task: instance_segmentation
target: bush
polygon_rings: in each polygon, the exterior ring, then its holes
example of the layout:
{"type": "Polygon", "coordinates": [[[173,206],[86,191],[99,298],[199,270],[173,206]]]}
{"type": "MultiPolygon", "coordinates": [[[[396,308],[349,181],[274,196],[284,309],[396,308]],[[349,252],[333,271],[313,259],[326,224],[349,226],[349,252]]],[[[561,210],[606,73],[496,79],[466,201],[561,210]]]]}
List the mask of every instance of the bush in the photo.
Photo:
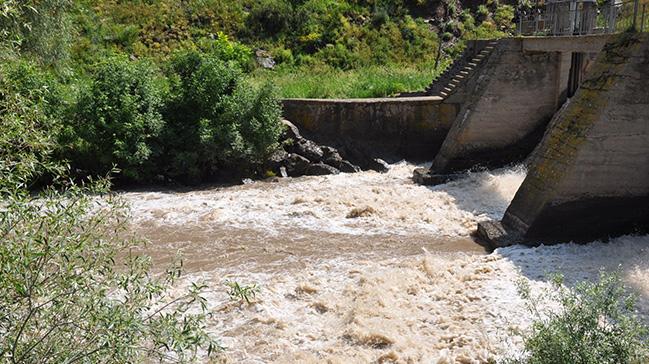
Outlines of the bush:
{"type": "Polygon", "coordinates": [[[248,47],[240,43],[230,40],[228,36],[221,32],[218,32],[214,40],[205,38],[199,41],[200,49],[204,52],[208,53],[221,60],[228,62],[234,62],[239,67],[246,70],[250,70],[252,67],[252,50],[248,47]]]}
{"type": "Polygon", "coordinates": [[[510,5],[499,5],[496,10],[494,16],[494,20],[499,29],[507,31],[513,27],[514,11],[514,7],[510,5]]]}
{"type": "Polygon", "coordinates": [[[277,145],[281,130],[280,116],[281,108],[278,99],[270,88],[266,87],[260,90],[254,90],[244,83],[241,70],[231,63],[227,63],[209,54],[190,51],[178,55],[172,60],[169,72],[172,83],[172,96],[166,111],[167,125],[163,136],[164,153],[162,160],[169,161],[165,174],[175,179],[179,179],[185,182],[195,182],[215,176],[221,169],[243,169],[260,162],[273,151],[277,145]]]}
{"type": "Polygon", "coordinates": [[[149,272],[151,259],[131,253],[138,242],[126,237],[127,211],[121,201],[110,196],[95,198],[93,194],[107,192],[107,180],[101,180],[86,188],[58,186],[62,192],[49,188],[35,197],[25,184],[15,183],[39,174],[45,168],[63,180],[67,180],[61,168],[49,168],[54,147],[40,122],[46,119],[22,95],[3,92],[0,109],[0,120],[4,129],[0,136],[0,194],[2,201],[0,212],[0,315],[0,363],[130,363],[151,360],[187,362],[199,357],[199,349],[205,350],[207,357],[219,349],[217,342],[205,330],[206,313],[205,300],[200,296],[206,287],[195,283],[186,294],[171,296],[169,289],[180,274],[179,267],[173,267],[158,279],[149,272]],[[18,143],[13,150],[7,150],[14,142],[18,143]],[[18,109],[4,106],[19,105],[18,109]]]}
{"type": "Polygon", "coordinates": [[[261,35],[269,37],[274,37],[288,30],[291,23],[293,10],[291,4],[285,0],[262,0],[260,1],[255,1],[251,7],[248,19],[248,27],[261,35]]]}
{"type": "Polygon", "coordinates": [[[478,22],[482,22],[488,19],[488,18],[490,14],[489,10],[486,5],[482,4],[484,5],[479,5],[476,14],[476,19],[478,22]]]}
{"type": "Polygon", "coordinates": [[[149,63],[129,61],[125,56],[112,56],[94,67],[90,86],[82,92],[75,111],[74,124],[68,128],[67,133],[72,142],[72,154],[74,165],[93,175],[104,175],[116,165],[122,170],[122,176],[128,180],[141,181],[149,176],[148,166],[153,153],[152,144],[158,136],[164,124],[161,113],[166,86],[164,79],[160,78],[155,69],[149,63]]]}
{"type": "Polygon", "coordinates": [[[17,0],[4,1],[0,7],[0,42],[10,42],[23,52],[29,53],[33,59],[44,64],[57,66],[68,58],[68,47],[74,31],[71,22],[70,15],[73,4],[73,0],[17,0]]]}
{"type": "Polygon", "coordinates": [[[627,294],[622,284],[619,274],[608,274],[602,273],[598,282],[592,283],[587,282],[578,284],[573,291],[563,286],[561,277],[554,277],[553,288],[557,293],[546,298],[558,304],[558,312],[540,309],[539,302],[544,302],[538,297],[532,297],[528,285],[524,282],[519,283],[519,290],[523,298],[527,300],[529,309],[537,317],[529,334],[525,336],[525,351],[522,358],[506,361],[510,363],[543,364],[547,363],[566,364],[581,363],[585,364],[618,363],[645,363],[649,358],[649,331],[637,318],[634,308],[635,300],[633,296],[627,294]]]}
{"type": "Polygon", "coordinates": [[[199,355],[198,349],[205,349],[208,355],[217,351],[220,346],[205,331],[205,311],[201,309],[203,285],[196,285],[185,295],[171,297],[168,291],[181,272],[175,267],[160,278],[152,278],[149,272],[151,259],[129,253],[136,242],[124,238],[126,215],[119,202],[106,197],[99,207],[88,194],[101,190],[72,188],[63,194],[51,192],[34,200],[21,191],[4,198],[5,205],[0,214],[0,234],[4,237],[0,249],[0,331],[3,337],[0,341],[0,358],[6,363],[56,363],[71,362],[96,363],[123,363],[140,362],[144,359],[165,360],[174,357],[181,362],[190,361],[199,355]],[[188,314],[189,309],[198,309],[197,314],[188,314]]]}
{"type": "Polygon", "coordinates": [[[59,113],[62,107],[62,97],[57,83],[49,74],[39,71],[33,64],[22,62],[9,62],[0,66],[0,136],[0,194],[8,188],[23,187],[30,187],[40,178],[56,171],[58,166],[54,161],[53,154],[55,149],[60,128],[59,113]]]}

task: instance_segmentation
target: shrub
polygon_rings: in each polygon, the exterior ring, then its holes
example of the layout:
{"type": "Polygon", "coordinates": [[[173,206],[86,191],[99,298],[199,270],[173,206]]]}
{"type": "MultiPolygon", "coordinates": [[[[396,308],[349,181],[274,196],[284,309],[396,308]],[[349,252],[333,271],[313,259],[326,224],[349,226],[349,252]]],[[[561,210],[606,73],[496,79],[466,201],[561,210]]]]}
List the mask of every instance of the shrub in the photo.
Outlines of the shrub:
{"type": "Polygon", "coordinates": [[[255,1],[251,7],[248,19],[248,24],[249,28],[262,35],[273,37],[288,30],[290,25],[293,11],[291,4],[285,0],[262,0],[260,1],[255,1]]]}
{"type": "Polygon", "coordinates": [[[72,39],[73,29],[70,19],[70,14],[73,4],[72,0],[9,0],[4,2],[0,6],[0,37],[2,41],[9,42],[18,47],[23,52],[31,53],[33,59],[47,65],[58,65],[68,58],[68,46],[72,39]]]}
{"type": "Polygon", "coordinates": [[[476,12],[476,21],[481,22],[486,21],[490,14],[489,10],[487,6],[483,4],[484,5],[479,5],[476,12]]]}
{"type": "MultiPolygon", "coordinates": [[[[200,296],[206,287],[195,283],[186,294],[171,296],[169,289],[180,274],[180,268],[174,266],[158,278],[152,278],[149,257],[134,255],[131,249],[137,248],[136,241],[126,237],[127,211],[121,201],[110,196],[99,199],[92,194],[107,192],[107,180],[101,180],[87,188],[56,186],[64,190],[58,193],[51,187],[36,197],[23,185],[13,182],[36,175],[49,164],[48,157],[54,151],[45,130],[28,128],[43,117],[32,109],[22,107],[18,112],[1,115],[3,131],[0,135],[0,166],[22,166],[3,171],[0,175],[0,193],[3,202],[0,211],[0,311],[0,363],[129,363],[150,360],[189,362],[199,356],[199,349],[206,350],[207,357],[219,349],[217,342],[205,330],[206,313],[205,300],[200,296]],[[21,141],[22,150],[15,154],[5,153],[5,148],[13,141],[21,141]],[[18,136],[14,125],[26,127],[19,130],[23,136],[18,136]]],[[[65,180],[65,174],[58,174],[59,180],[65,180]]]]}
{"type": "Polygon", "coordinates": [[[375,7],[374,11],[373,12],[371,21],[373,26],[378,28],[379,27],[389,22],[390,20],[390,16],[386,8],[380,7],[375,7]]]}
{"type": "Polygon", "coordinates": [[[72,139],[72,155],[75,165],[93,175],[104,175],[116,165],[122,170],[122,176],[129,180],[141,181],[148,177],[147,167],[152,153],[152,143],[158,136],[164,124],[160,111],[162,107],[166,87],[164,79],[160,78],[155,69],[149,63],[129,61],[125,56],[113,56],[101,62],[95,67],[89,87],[81,93],[75,112],[74,124],[69,127],[67,133],[72,139]]]}
{"type": "Polygon", "coordinates": [[[211,39],[204,38],[199,41],[200,49],[204,52],[208,53],[221,60],[228,62],[234,62],[239,67],[246,70],[251,69],[252,57],[253,52],[250,48],[238,42],[230,40],[226,34],[219,32],[213,40],[211,39]]]}
{"type": "Polygon", "coordinates": [[[242,169],[261,161],[275,149],[281,130],[280,115],[281,109],[277,98],[271,88],[266,87],[259,90],[253,90],[244,82],[241,70],[231,63],[226,63],[212,55],[191,51],[177,55],[172,61],[169,72],[172,83],[172,96],[166,111],[167,124],[163,139],[164,151],[163,160],[170,162],[165,173],[175,179],[179,179],[185,182],[194,182],[215,176],[221,169],[242,169]]]}
{"type": "Polygon", "coordinates": [[[619,274],[610,274],[602,273],[598,282],[592,283],[587,282],[578,284],[573,290],[563,286],[561,277],[554,277],[553,288],[557,293],[546,298],[558,304],[559,311],[543,310],[538,303],[543,301],[537,297],[532,297],[528,285],[524,282],[519,283],[519,290],[523,298],[527,300],[529,309],[537,317],[529,333],[525,338],[525,351],[523,357],[507,361],[509,363],[541,364],[548,363],[564,364],[581,363],[585,364],[616,363],[643,363],[649,360],[649,331],[639,320],[635,314],[634,306],[635,302],[634,296],[627,294],[622,284],[619,274]]]}
{"type": "Polygon", "coordinates": [[[58,116],[62,103],[62,96],[54,79],[46,73],[39,71],[33,64],[22,62],[11,62],[0,66],[0,135],[0,194],[8,188],[14,188],[18,186],[23,188],[31,186],[41,177],[55,172],[58,168],[58,164],[54,162],[53,155],[60,127],[58,116]]]}
{"type": "Polygon", "coordinates": [[[499,5],[496,10],[494,16],[494,20],[499,29],[506,30],[511,29],[513,25],[514,13],[514,7],[510,5],[499,5]]]}

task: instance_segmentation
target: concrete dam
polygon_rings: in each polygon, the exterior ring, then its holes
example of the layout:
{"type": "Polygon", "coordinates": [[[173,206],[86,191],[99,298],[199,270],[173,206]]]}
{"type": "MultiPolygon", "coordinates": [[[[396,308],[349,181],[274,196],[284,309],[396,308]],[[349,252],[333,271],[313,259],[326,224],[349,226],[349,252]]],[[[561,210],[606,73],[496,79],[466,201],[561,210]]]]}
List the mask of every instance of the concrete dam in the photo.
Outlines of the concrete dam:
{"type": "Polygon", "coordinates": [[[470,42],[462,56],[425,91],[392,98],[353,100],[326,100],[294,99],[284,100],[285,116],[315,140],[334,145],[353,143],[362,145],[381,157],[393,156],[415,160],[433,160],[432,168],[415,171],[414,181],[424,184],[444,183],[460,172],[478,167],[499,167],[524,161],[528,168],[528,175],[501,221],[486,222],[479,225],[476,236],[493,248],[519,243],[538,244],[546,242],[585,241],[639,231],[649,230],[649,78],[649,33],[623,33],[565,37],[532,37],[470,42]]]}

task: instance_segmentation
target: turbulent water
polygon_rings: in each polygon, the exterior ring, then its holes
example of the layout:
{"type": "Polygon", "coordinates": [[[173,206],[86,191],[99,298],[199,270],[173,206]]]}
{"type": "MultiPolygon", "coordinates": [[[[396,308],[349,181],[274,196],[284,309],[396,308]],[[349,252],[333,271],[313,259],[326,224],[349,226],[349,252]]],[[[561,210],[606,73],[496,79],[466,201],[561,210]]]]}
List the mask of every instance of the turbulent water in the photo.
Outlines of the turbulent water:
{"type": "Polygon", "coordinates": [[[399,162],[386,174],[371,172],[257,182],[241,186],[186,192],[125,193],[131,203],[135,229],[152,240],[146,251],[162,268],[181,251],[189,272],[178,293],[192,281],[204,281],[212,287],[207,297],[212,314],[211,329],[228,349],[224,355],[225,361],[248,363],[280,362],[383,363],[482,363],[520,349],[520,342],[511,332],[528,326],[531,318],[516,292],[516,281],[527,279],[536,293],[547,287],[547,273],[562,272],[568,284],[596,277],[600,269],[622,269],[626,282],[640,293],[641,314],[649,315],[649,236],[618,238],[607,244],[574,245],[570,244],[538,248],[510,247],[488,255],[468,237],[480,221],[500,218],[526,175],[523,167],[468,174],[460,180],[436,187],[417,186],[409,180],[415,165],[399,162]],[[261,291],[253,305],[239,305],[228,299],[226,281],[260,285],[261,291]]]}

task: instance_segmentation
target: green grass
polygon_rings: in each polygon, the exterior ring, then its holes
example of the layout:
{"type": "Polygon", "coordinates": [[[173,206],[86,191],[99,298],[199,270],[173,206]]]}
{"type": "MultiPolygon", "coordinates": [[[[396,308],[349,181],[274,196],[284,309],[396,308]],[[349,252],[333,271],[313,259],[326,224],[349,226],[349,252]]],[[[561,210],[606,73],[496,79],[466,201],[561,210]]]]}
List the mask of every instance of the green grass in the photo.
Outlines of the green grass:
{"type": "Polygon", "coordinates": [[[433,64],[408,65],[371,66],[348,70],[341,70],[326,66],[310,66],[279,68],[275,70],[257,70],[250,77],[252,84],[259,85],[269,82],[278,88],[282,98],[367,98],[392,96],[402,92],[419,91],[424,89],[444,68],[449,62],[444,60],[436,71],[433,64]]]}

